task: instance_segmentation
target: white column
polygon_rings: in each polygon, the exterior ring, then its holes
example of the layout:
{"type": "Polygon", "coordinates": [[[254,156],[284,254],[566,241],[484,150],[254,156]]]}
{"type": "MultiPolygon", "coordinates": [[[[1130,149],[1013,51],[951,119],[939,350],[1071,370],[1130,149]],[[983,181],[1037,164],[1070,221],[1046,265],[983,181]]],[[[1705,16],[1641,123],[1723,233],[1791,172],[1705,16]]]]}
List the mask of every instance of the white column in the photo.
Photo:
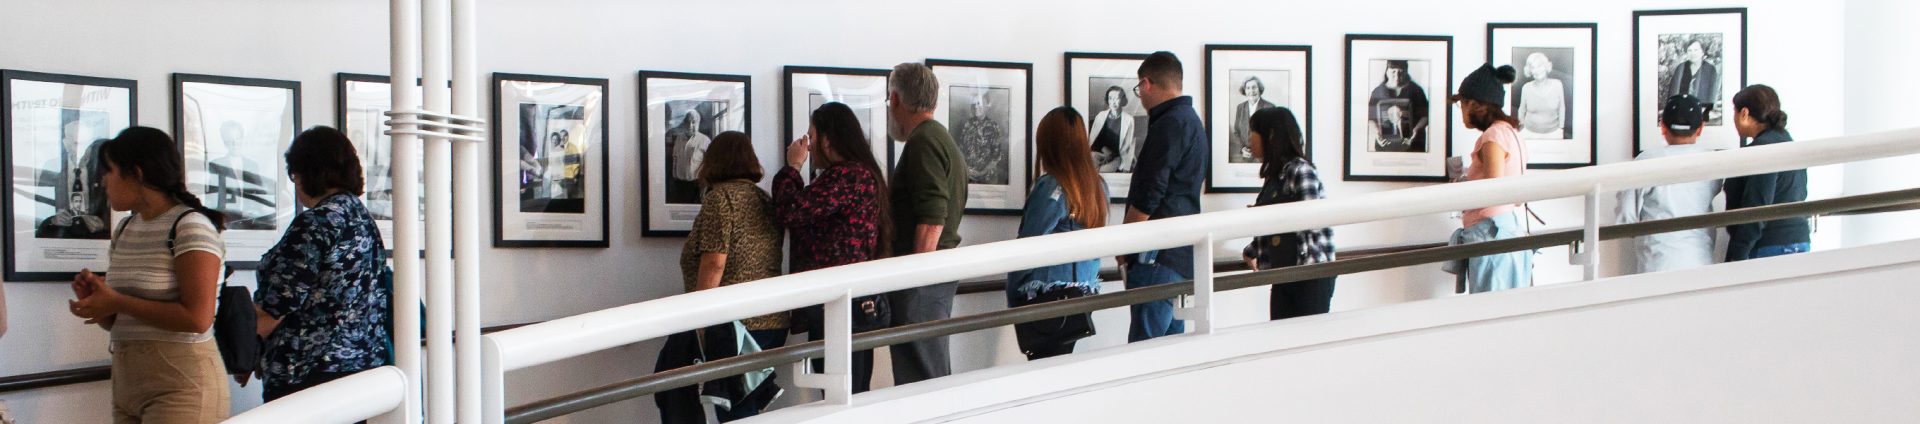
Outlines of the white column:
{"type": "MultiPolygon", "coordinates": [[[[394,216],[394,264],[393,309],[395,360],[408,382],[404,406],[382,421],[417,423],[421,416],[421,359],[420,308],[412,306],[421,304],[420,260],[417,253],[420,249],[418,199],[420,189],[416,179],[411,177],[419,172],[420,149],[417,136],[406,134],[393,134],[390,139],[393,158],[394,216]]],[[[415,110],[421,105],[416,91],[410,88],[419,77],[420,49],[420,0],[391,0],[391,69],[391,97],[393,110],[415,110]]]]}
{"type": "Polygon", "coordinates": [[[1175,311],[1176,319],[1193,321],[1193,334],[1212,334],[1215,328],[1214,310],[1215,300],[1213,258],[1214,237],[1210,234],[1194,245],[1192,270],[1193,280],[1192,306],[1176,305],[1175,311]]]}
{"type": "MultiPolygon", "coordinates": [[[[1911,92],[1900,88],[1911,84],[1913,69],[1920,69],[1920,55],[1914,55],[1914,46],[1920,45],[1920,30],[1913,25],[1913,18],[1920,15],[1920,3],[1907,0],[1848,0],[1846,4],[1845,65],[1835,70],[1844,69],[1845,93],[1845,133],[1851,135],[1907,128],[1920,124],[1920,120],[1913,118],[1911,92]]],[[[1920,186],[1920,154],[1844,165],[1844,195],[1858,195],[1920,186]]],[[[1851,247],[1920,237],[1920,211],[1847,217],[1842,219],[1842,246],[1851,247]]],[[[1785,107],[1789,112],[1793,111],[1790,97],[1785,107]]]]}
{"type": "MultiPolygon", "coordinates": [[[[454,147],[454,179],[461,182],[458,195],[454,197],[454,274],[457,302],[456,334],[458,423],[480,423],[482,414],[482,393],[485,385],[482,380],[480,290],[480,216],[483,180],[481,153],[486,144],[461,140],[454,147]]],[[[452,47],[453,75],[452,114],[464,117],[480,116],[481,81],[476,64],[476,0],[453,0],[453,43],[452,47]]]]}
{"type": "MultiPolygon", "coordinates": [[[[455,419],[455,358],[453,348],[454,297],[449,253],[451,249],[451,153],[449,141],[442,137],[428,136],[424,144],[427,194],[426,270],[427,322],[428,423],[437,424],[453,423],[455,419]]],[[[426,0],[423,6],[424,76],[422,82],[427,112],[446,113],[450,108],[450,94],[448,84],[450,53],[450,0],[426,0]]]]}

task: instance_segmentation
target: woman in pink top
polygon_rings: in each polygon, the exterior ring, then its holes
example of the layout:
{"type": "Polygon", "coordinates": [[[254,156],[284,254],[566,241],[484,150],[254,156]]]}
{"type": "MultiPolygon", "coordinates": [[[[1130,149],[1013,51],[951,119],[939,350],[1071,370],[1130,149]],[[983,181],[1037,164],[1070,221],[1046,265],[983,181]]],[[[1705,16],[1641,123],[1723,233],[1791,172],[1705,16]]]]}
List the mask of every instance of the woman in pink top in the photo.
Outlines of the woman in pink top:
{"type": "MultiPolygon", "coordinates": [[[[1522,175],[1526,169],[1525,147],[1517,128],[1518,120],[1504,112],[1505,85],[1515,81],[1515,70],[1509,65],[1496,69],[1489,65],[1484,65],[1464,78],[1457,93],[1448,99],[1458,105],[1465,125],[1482,132],[1474,146],[1472,164],[1466,171],[1465,180],[1470,181],[1522,175]]],[[[1530,286],[1532,251],[1519,251],[1467,259],[1465,274],[1469,293],[1478,293],[1530,286]]],[[[1512,238],[1524,235],[1521,216],[1515,205],[1499,205],[1463,211],[1463,229],[1458,236],[1461,244],[1512,238]]]]}

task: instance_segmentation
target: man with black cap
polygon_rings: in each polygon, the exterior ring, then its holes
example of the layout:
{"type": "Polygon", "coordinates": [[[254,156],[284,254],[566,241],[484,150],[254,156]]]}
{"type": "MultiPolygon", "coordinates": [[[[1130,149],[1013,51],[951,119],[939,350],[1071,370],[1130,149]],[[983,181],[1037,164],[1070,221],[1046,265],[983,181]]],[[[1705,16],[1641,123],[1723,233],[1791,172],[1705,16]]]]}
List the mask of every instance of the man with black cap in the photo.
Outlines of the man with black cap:
{"type": "MultiPolygon", "coordinates": [[[[1713,197],[1721,191],[1722,181],[1710,180],[1618,191],[1618,223],[1630,223],[1682,217],[1710,213],[1713,208],[1713,197]]],[[[1634,238],[1632,246],[1635,260],[1631,268],[1634,273],[1657,272],[1692,268],[1714,264],[1714,229],[1702,228],[1634,238]]],[[[1634,160],[1643,160],[1711,151],[1707,147],[1695,144],[1701,133],[1705,117],[1711,106],[1688,94],[1680,94],[1668,98],[1661,112],[1659,124],[1667,145],[1649,148],[1634,160]]]]}

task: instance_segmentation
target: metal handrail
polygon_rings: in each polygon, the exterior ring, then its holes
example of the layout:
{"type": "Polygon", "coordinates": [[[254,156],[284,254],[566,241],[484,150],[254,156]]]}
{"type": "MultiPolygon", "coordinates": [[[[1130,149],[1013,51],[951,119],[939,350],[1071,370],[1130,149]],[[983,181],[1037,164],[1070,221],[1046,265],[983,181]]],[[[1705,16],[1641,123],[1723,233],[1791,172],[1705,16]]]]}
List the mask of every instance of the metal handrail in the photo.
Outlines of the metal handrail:
{"type": "MultiPolygon", "coordinates": [[[[824,356],[823,341],[813,341],[664,371],[526,404],[507,410],[507,423],[533,423],[678,387],[824,356]]],[[[1192,280],[1009,309],[856,334],[852,342],[854,350],[863,350],[938,337],[1176,297],[1192,293],[1192,280]]],[[[1218,292],[1455,260],[1563,245],[1581,240],[1582,230],[1567,230],[1485,242],[1448,246],[1218,277],[1215,283],[1218,292]]],[[[1609,240],[1841,212],[1864,211],[1894,211],[1887,208],[1920,201],[1920,189],[1902,190],[1736,210],[1685,217],[1600,227],[1600,239],[1609,240]]]]}

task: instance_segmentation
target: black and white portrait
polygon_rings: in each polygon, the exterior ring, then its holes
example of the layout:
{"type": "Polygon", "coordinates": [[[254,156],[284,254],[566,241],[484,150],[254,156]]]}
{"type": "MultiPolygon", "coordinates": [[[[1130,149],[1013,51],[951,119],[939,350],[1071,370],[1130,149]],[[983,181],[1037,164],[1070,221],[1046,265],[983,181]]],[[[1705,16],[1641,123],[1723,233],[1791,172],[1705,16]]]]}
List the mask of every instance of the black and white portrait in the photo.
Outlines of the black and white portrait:
{"type": "Polygon", "coordinates": [[[1278,107],[1289,107],[1288,100],[1290,96],[1287,91],[1292,87],[1290,71],[1284,70],[1233,69],[1228,72],[1228,78],[1233,84],[1229,99],[1233,107],[1228,150],[1228,159],[1230,163],[1258,163],[1249,146],[1249,134],[1248,123],[1251,116],[1259,110],[1278,107]]]}
{"type": "Polygon", "coordinates": [[[1011,179],[1011,109],[1011,89],[1001,87],[963,85],[950,86],[951,103],[948,119],[953,137],[967,164],[969,184],[1008,185],[1011,179]]]}
{"type": "Polygon", "coordinates": [[[41,166],[35,171],[34,200],[34,237],[42,239],[109,239],[110,213],[97,171],[99,143],[112,136],[108,111],[59,108],[58,149],[35,149],[41,166]]]}
{"type": "Polygon", "coordinates": [[[1405,152],[1424,153],[1429,151],[1430,130],[1435,125],[1446,124],[1429,122],[1430,99],[1425,88],[1429,82],[1430,62],[1423,60],[1401,60],[1378,59],[1370,61],[1370,74],[1377,83],[1371,90],[1367,105],[1367,117],[1370,131],[1369,152],[1405,152]]]}
{"type": "Polygon", "coordinates": [[[701,204],[701,192],[698,182],[699,170],[713,137],[722,131],[719,114],[727,110],[727,102],[714,100],[680,100],[667,102],[666,107],[668,129],[665,136],[669,178],[666,189],[666,202],[670,204],[701,204]]]}
{"type": "Polygon", "coordinates": [[[1087,78],[1088,131],[1093,162],[1101,173],[1130,173],[1146,136],[1147,112],[1131,88],[1138,83],[1138,78],[1112,77],[1096,77],[1087,78]]]}
{"type": "Polygon", "coordinates": [[[1574,48],[1556,47],[1514,47],[1512,57],[1518,62],[1513,65],[1521,72],[1512,87],[1509,102],[1512,116],[1519,120],[1523,138],[1531,139],[1572,140],[1574,132],[1574,111],[1576,107],[1573,72],[1578,65],[1574,48]]]}
{"type": "Polygon", "coordinates": [[[1722,126],[1722,111],[1720,105],[1723,89],[1721,69],[1723,61],[1723,33],[1692,33],[1688,34],[1658,34],[1658,93],[1656,107],[1663,110],[1665,106],[1665,99],[1678,94],[1692,95],[1703,102],[1715,105],[1709,112],[1706,126],[1722,126]]]}
{"type": "Polygon", "coordinates": [[[226,214],[228,229],[273,231],[277,229],[275,215],[278,200],[275,190],[280,178],[279,148],[282,136],[291,139],[290,128],[280,128],[279,118],[273,115],[234,110],[230,111],[208,111],[202,116],[210,119],[203,121],[211,126],[203,127],[208,137],[206,171],[208,178],[202,198],[206,206],[226,214]]]}
{"type": "Polygon", "coordinates": [[[561,105],[522,103],[519,108],[521,124],[518,136],[520,148],[520,211],[531,213],[585,213],[585,187],[587,174],[584,168],[588,146],[585,108],[578,105],[561,105]]]}

